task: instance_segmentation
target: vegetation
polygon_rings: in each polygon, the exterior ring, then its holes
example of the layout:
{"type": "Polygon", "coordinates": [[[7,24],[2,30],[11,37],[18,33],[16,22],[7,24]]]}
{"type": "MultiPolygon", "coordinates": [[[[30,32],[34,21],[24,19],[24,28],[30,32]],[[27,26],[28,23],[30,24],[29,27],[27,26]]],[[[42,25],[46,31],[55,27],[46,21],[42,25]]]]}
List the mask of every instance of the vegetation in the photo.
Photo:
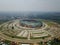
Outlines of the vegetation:
{"type": "Polygon", "coordinates": [[[4,32],[5,35],[10,37],[13,38],[25,39],[27,39],[27,37],[21,37],[9,35],[5,33],[4,32]]]}
{"type": "Polygon", "coordinates": [[[55,39],[50,42],[51,45],[60,45],[60,40],[59,40],[55,38],[55,39]]]}
{"type": "Polygon", "coordinates": [[[50,36],[45,36],[43,37],[31,37],[31,39],[44,39],[50,36]]]}

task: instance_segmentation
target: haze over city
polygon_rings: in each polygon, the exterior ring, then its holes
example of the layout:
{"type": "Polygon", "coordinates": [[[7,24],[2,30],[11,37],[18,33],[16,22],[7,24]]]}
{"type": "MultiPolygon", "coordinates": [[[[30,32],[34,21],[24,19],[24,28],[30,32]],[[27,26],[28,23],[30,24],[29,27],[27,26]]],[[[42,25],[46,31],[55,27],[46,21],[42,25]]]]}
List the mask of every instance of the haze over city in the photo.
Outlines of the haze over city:
{"type": "Polygon", "coordinates": [[[13,12],[26,11],[34,11],[47,12],[60,12],[60,0],[0,0],[0,12],[13,12]]]}

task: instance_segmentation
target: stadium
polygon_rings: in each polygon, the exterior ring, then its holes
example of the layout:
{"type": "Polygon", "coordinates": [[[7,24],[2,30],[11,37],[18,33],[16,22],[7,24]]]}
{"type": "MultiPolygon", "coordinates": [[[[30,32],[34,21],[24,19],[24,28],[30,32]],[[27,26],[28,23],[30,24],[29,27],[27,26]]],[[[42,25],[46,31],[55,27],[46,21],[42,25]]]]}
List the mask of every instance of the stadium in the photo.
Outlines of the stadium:
{"type": "Polygon", "coordinates": [[[42,22],[41,21],[33,20],[21,20],[20,22],[21,26],[24,26],[32,28],[36,28],[37,26],[37,28],[42,26],[42,22]]]}

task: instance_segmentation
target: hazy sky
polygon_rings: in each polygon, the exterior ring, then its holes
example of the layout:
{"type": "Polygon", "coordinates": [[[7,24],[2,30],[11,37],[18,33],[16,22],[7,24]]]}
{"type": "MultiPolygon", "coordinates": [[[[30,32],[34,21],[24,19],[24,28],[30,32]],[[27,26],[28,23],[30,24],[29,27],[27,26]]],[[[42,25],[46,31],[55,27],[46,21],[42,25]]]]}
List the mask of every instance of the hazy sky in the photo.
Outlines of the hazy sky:
{"type": "Polygon", "coordinates": [[[41,11],[45,12],[46,10],[46,12],[50,11],[54,11],[55,13],[55,11],[60,12],[60,0],[0,0],[0,11],[6,11],[4,12],[9,11],[18,11],[16,12],[21,11],[41,11]]]}

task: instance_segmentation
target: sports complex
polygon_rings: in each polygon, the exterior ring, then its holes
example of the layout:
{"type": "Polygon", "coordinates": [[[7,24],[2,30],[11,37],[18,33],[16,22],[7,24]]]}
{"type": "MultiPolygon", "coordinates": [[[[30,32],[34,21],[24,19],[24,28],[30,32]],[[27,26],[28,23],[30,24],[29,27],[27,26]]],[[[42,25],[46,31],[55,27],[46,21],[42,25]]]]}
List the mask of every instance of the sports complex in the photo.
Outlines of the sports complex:
{"type": "Polygon", "coordinates": [[[11,41],[17,43],[16,45],[23,45],[24,44],[29,45],[27,44],[32,45],[40,45],[41,42],[43,45],[47,44],[45,43],[47,42],[54,39],[55,38],[60,39],[60,35],[59,37],[60,33],[59,34],[60,29],[60,25],[54,22],[46,20],[36,19],[18,19],[10,21],[4,23],[0,25],[0,36],[1,40],[6,40],[11,41]]]}

